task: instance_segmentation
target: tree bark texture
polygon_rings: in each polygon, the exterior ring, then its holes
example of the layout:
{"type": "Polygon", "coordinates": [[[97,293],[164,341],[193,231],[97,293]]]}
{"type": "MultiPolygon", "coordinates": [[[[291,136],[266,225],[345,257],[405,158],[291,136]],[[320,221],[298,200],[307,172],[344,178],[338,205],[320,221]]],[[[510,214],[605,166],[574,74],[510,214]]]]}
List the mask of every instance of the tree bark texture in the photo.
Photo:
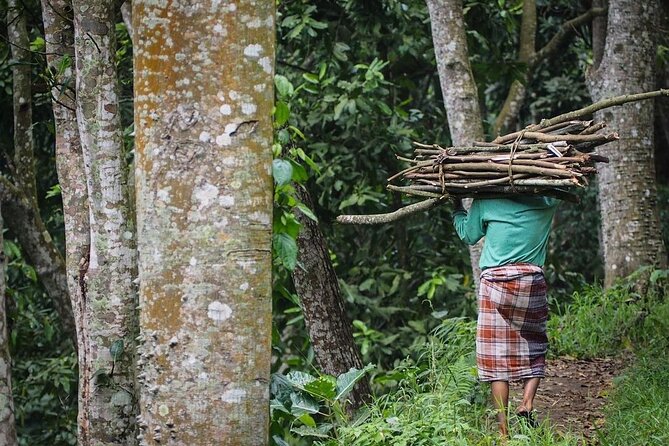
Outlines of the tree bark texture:
{"type": "Polygon", "coordinates": [[[11,377],[11,359],[9,349],[9,343],[6,312],[5,282],[6,258],[3,249],[3,223],[2,214],[0,210],[0,445],[5,446],[13,446],[18,445],[16,430],[14,407],[12,392],[11,377]]]}
{"type": "Polygon", "coordinates": [[[34,165],[32,125],[32,109],[30,41],[28,34],[23,3],[18,0],[7,0],[7,30],[11,53],[14,64],[12,67],[13,85],[14,139],[13,177],[16,184],[30,200],[37,200],[36,183],[34,165]]]}
{"type": "MultiPolygon", "coordinates": [[[[78,360],[79,364],[87,364],[85,333],[84,306],[85,289],[82,269],[88,264],[90,243],[89,209],[86,176],[76,114],[74,56],[74,26],[71,18],[72,10],[71,0],[41,0],[48,67],[53,76],[51,89],[54,118],[56,164],[61,193],[65,231],[66,252],[64,273],[75,323],[78,360]]],[[[88,413],[87,406],[90,377],[90,367],[79,367],[79,425],[88,426],[88,413]]]]}
{"type": "MultiPolygon", "coordinates": [[[[657,206],[657,194],[655,174],[653,125],[654,101],[642,101],[604,110],[598,116],[620,134],[620,140],[601,147],[600,154],[609,158],[610,163],[598,165],[599,198],[602,216],[602,233],[605,269],[605,285],[611,285],[616,278],[624,276],[644,265],[667,266],[667,254],[662,239],[657,206]]],[[[609,5],[606,40],[601,64],[592,71],[589,78],[589,89],[594,100],[626,93],[634,93],[652,90],[655,86],[656,76],[655,60],[659,9],[659,1],[638,2],[631,0],[610,0],[609,5]]]]}
{"type": "MultiPolygon", "coordinates": [[[[103,0],[83,1],[73,0],[76,64],[76,110],[86,178],[89,205],[90,247],[88,258],[80,258],[79,278],[82,289],[81,299],[80,348],[84,350],[80,355],[81,403],[79,419],[79,444],[84,445],[131,445],[136,443],[136,398],[134,384],[134,348],[136,333],[135,309],[137,305],[135,284],[136,266],[135,232],[131,222],[127,199],[122,154],[122,132],[119,114],[115,57],[115,42],[114,3],[103,0]]],[[[80,238],[79,242],[80,256],[85,254],[85,240],[80,238]]],[[[72,221],[82,230],[85,222],[83,218],[72,221]]],[[[77,199],[81,199],[82,192],[77,188],[77,199]]]]}
{"type": "MultiPolygon", "coordinates": [[[[469,60],[469,53],[466,38],[462,0],[427,0],[431,23],[432,34],[443,99],[447,114],[449,128],[453,145],[467,146],[476,141],[484,140],[484,133],[477,89],[469,60]]],[[[478,289],[480,271],[479,262],[483,241],[469,247],[474,281],[478,289]]],[[[466,199],[467,207],[471,201],[466,199]]]]}
{"type": "MultiPolygon", "coordinates": [[[[364,367],[359,350],[353,339],[350,319],[347,314],[337,277],[331,262],[325,239],[317,223],[300,212],[297,217],[302,226],[297,240],[298,248],[298,264],[293,273],[293,282],[301,303],[304,318],[319,369],[329,375],[338,376],[353,367],[360,369],[364,367]]],[[[358,408],[368,400],[371,393],[367,379],[358,383],[349,397],[353,408],[358,408]]],[[[306,189],[298,187],[298,198],[313,210],[313,203],[306,189]]]]}
{"type": "Polygon", "coordinates": [[[141,445],[264,445],[268,442],[271,329],[271,241],[273,201],[271,171],[273,84],[275,47],[274,2],[270,0],[243,0],[236,2],[170,0],[163,2],[133,1],[135,88],[136,169],[140,299],[140,427],[141,445]]]}

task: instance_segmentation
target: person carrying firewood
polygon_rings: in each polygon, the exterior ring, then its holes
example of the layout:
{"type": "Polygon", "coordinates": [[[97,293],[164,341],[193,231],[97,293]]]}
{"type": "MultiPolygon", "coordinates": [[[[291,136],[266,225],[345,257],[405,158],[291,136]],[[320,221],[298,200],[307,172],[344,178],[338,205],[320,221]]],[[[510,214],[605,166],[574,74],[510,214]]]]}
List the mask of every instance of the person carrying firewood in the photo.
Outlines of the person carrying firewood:
{"type": "Polygon", "coordinates": [[[548,345],[546,326],[548,311],[546,292],[547,288],[543,270],[552,220],[559,200],[553,198],[538,196],[508,195],[502,198],[475,198],[469,210],[465,210],[459,198],[454,199],[453,223],[459,237],[466,243],[472,245],[485,237],[483,250],[480,259],[481,276],[478,297],[478,316],[476,342],[477,369],[481,381],[490,382],[493,400],[498,413],[499,430],[503,436],[507,436],[507,416],[510,381],[524,381],[523,399],[515,414],[535,427],[534,399],[545,369],[545,357],[548,345]]]}

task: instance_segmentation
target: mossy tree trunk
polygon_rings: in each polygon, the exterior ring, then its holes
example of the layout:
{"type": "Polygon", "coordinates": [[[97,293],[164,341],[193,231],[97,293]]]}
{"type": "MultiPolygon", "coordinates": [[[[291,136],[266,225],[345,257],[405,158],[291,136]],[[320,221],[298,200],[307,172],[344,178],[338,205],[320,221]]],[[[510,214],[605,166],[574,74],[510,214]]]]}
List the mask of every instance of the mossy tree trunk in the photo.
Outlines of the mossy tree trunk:
{"type": "MultiPolygon", "coordinates": [[[[607,109],[597,114],[621,135],[620,140],[600,147],[600,154],[609,158],[610,162],[598,165],[599,198],[602,218],[602,241],[604,250],[605,284],[610,286],[616,278],[625,276],[644,265],[667,266],[667,251],[663,243],[657,205],[657,193],[655,173],[653,120],[654,116],[654,101],[642,101],[607,109]]],[[[602,61],[589,73],[589,88],[594,101],[623,94],[636,93],[653,90],[656,84],[656,55],[660,10],[660,1],[610,0],[602,61]]]]}
{"type": "MultiPolygon", "coordinates": [[[[74,0],[73,4],[74,18],[74,44],[76,56],[76,109],[87,188],[90,231],[90,249],[86,257],[84,236],[77,240],[80,260],[78,277],[81,290],[79,338],[80,380],[79,445],[131,445],[136,443],[136,397],[134,387],[134,347],[136,335],[136,259],[135,232],[131,222],[122,150],[123,144],[118,102],[115,56],[115,2],[102,0],[84,1],[74,0]]],[[[72,220],[80,223],[78,230],[84,229],[85,221],[81,215],[72,220]]],[[[83,200],[83,191],[76,189],[77,199],[83,200]]]]}
{"type": "Polygon", "coordinates": [[[271,162],[273,87],[275,40],[273,0],[226,2],[213,0],[156,2],[141,0],[133,1],[137,211],[139,250],[140,317],[140,417],[141,445],[264,445],[268,443],[271,322],[271,247],[272,195],[271,162]]]}

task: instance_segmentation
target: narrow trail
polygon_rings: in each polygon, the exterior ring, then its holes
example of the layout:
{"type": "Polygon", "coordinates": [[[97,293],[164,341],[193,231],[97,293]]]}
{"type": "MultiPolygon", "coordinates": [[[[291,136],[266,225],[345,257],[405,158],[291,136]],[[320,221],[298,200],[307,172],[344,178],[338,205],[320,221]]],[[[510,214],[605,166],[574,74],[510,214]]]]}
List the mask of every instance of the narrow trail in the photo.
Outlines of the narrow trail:
{"type": "MultiPolygon", "coordinates": [[[[622,374],[627,364],[624,358],[605,358],[589,360],[578,360],[573,358],[565,357],[547,361],[546,377],[541,384],[535,402],[539,420],[542,421],[548,418],[549,422],[556,427],[558,431],[574,433],[583,437],[588,445],[595,436],[595,431],[603,425],[604,421],[602,409],[606,403],[608,394],[612,388],[612,379],[622,374]]],[[[518,384],[513,390],[515,405],[519,402],[518,395],[523,391],[518,384]]]]}

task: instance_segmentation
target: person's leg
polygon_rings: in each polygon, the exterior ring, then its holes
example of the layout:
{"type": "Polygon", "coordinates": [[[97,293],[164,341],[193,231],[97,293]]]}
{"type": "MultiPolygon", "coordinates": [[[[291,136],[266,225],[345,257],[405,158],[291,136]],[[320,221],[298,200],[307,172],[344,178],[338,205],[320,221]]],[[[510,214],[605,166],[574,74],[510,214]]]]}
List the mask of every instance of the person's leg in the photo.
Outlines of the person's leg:
{"type": "Polygon", "coordinates": [[[500,434],[505,436],[508,435],[506,416],[508,406],[509,394],[509,383],[506,381],[493,381],[491,384],[491,389],[493,401],[496,408],[500,434]]]}
{"type": "Polygon", "coordinates": [[[535,378],[531,378],[526,380],[524,384],[523,393],[523,399],[522,403],[518,408],[518,412],[523,412],[525,411],[529,413],[533,410],[533,405],[535,396],[541,380],[541,378],[537,377],[535,378]]]}

